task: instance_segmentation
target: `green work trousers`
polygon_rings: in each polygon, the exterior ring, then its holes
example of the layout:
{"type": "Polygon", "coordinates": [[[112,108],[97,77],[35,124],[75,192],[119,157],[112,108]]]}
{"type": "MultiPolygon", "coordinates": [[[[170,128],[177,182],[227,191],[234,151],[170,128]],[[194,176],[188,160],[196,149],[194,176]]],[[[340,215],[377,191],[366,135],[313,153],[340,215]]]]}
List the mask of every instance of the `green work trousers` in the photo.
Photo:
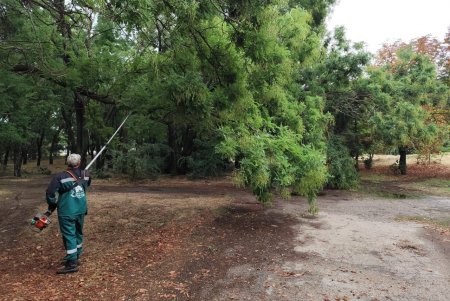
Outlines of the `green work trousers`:
{"type": "Polygon", "coordinates": [[[58,216],[59,225],[63,240],[64,246],[66,251],[66,255],[63,260],[75,260],[79,258],[82,252],[83,248],[83,230],[84,218],[85,214],[81,214],[73,216],[58,216]]]}

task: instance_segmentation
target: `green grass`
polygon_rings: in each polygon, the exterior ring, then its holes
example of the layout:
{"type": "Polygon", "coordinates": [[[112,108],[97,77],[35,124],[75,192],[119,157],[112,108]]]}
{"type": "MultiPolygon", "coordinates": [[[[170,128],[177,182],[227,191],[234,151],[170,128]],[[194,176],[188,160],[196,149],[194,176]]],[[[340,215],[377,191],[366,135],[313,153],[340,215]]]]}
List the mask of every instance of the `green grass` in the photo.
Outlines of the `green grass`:
{"type": "Polygon", "coordinates": [[[402,216],[400,215],[395,218],[396,221],[407,221],[411,222],[422,223],[439,227],[440,228],[446,229],[450,229],[450,218],[444,219],[434,219],[430,217],[418,216],[402,216]]]}
{"type": "Polygon", "coordinates": [[[370,185],[360,185],[359,189],[357,191],[364,194],[375,196],[385,199],[418,199],[422,197],[422,195],[416,193],[416,191],[413,193],[409,191],[407,190],[409,189],[402,189],[394,190],[391,188],[392,190],[386,190],[386,189],[382,187],[378,187],[377,185],[372,185],[368,184],[370,185]]]}
{"type": "Polygon", "coordinates": [[[379,183],[386,181],[390,179],[390,177],[386,175],[375,173],[361,173],[360,176],[361,176],[361,180],[367,181],[378,184],[379,183]]]}
{"type": "Polygon", "coordinates": [[[450,190],[450,180],[444,179],[430,179],[422,182],[420,183],[423,185],[424,185],[441,188],[447,188],[449,192],[450,190]]]}
{"type": "Polygon", "coordinates": [[[440,226],[445,228],[450,229],[450,219],[446,220],[438,221],[438,225],[440,225],[440,226]]]}
{"type": "Polygon", "coordinates": [[[444,196],[449,196],[450,194],[450,180],[444,179],[428,179],[430,180],[419,181],[421,182],[408,183],[402,184],[403,187],[407,188],[420,190],[428,194],[444,196]]]}

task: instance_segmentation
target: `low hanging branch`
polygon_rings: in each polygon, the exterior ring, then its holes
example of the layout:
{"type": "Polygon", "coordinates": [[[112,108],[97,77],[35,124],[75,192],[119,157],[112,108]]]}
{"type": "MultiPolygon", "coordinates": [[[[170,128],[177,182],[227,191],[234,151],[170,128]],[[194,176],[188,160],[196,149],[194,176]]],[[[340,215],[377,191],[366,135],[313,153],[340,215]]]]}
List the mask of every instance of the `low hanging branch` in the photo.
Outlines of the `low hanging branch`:
{"type": "MultiPolygon", "coordinates": [[[[57,79],[47,75],[39,69],[33,66],[26,64],[16,64],[12,69],[13,72],[21,74],[29,74],[36,75],[40,77],[58,85],[62,87],[69,87],[68,83],[60,79],[57,79]]],[[[78,93],[89,98],[105,104],[117,104],[110,96],[106,95],[101,95],[96,93],[89,90],[85,87],[73,87],[74,92],[78,93]]]]}

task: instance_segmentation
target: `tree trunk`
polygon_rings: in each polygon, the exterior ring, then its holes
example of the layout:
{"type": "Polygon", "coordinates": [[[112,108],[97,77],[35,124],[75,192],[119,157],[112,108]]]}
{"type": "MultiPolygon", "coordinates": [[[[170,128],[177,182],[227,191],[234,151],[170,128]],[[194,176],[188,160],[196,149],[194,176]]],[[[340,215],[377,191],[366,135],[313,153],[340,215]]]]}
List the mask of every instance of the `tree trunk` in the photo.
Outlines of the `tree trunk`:
{"type": "Polygon", "coordinates": [[[399,168],[402,175],[406,175],[407,173],[406,154],[407,156],[407,147],[399,147],[399,153],[400,157],[399,162],[399,168]]]}
{"type": "Polygon", "coordinates": [[[8,162],[10,149],[9,146],[6,150],[3,160],[3,170],[7,170],[6,169],[8,162]]]}
{"type": "Polygon", "coordinates": [[[39,145],[37,151],[37,155],[36,166],[38,166],[39,167],[41,163],[42,153],[42,144],[39,148],[39,145]]]}
{"type": "Polygon", "coordinates": [[[71,114],[68,114],[62,107],[61,112],[61,114],[64,121],[65,133],[66,131],[68,146],[67,144],[68,151],[69,153],[76,152],[76,147],[75,136],[73,131],[72,122],[72,118],[71,114]]]}
{"type": "Polygon", "coordinates": [[[60,127],[57,132],[55,132],[52,138],[51,144],[49,152],[49,163],[51,166],[54,162],[54,157],[53,159],[56,150],[55,150],[57,143],[58,145],[58,140],[61,129],[60,127]]]}
{"type": "Polygon", "coordinates": [[[87,144],[84,140],[84,128],[85,118],[84,120],[85,112],[85,106],[81,97],[78,93],[75,93],[74,103],[76,116],[76,127],[77,139],[76,152],[81,155],[81,164],[82,168],[86,166],[87,158],[86,159],[87,144]]]}
{"type": "Polygon", "coordinates": [[[31,146],[30,147],[26,147],[28,148],[22,151],[24,152],[32,159],[30,160],[35,160],[37,159],[37,155],[35,150],[33,150],[31,146]]]}
{"type": "Polygon", "coordinates": [[[58,13],[58,15],[55,19],[57,23],[58,29],[61,35],[65,38],[62,40],[63,52],[61,55],[61,57],[66,65],[70,63],[71,59],[69,54],[68,51],[67,43],[66,39],[71,40],[72,38],[70,25],[66,22],[65,0],[54,0],[54,5],[58,13]]]}
{"type": "Polygon", "coordinates": [[[168,137],[167,136],[168,141],[168,145],[170,149],[170,153],[168,159],[166,170],[166,172],[172,174],[176,174],[177,168],[176,144],[176,131],[174,126],[171,122],[168,125],[168,131],[167,133],[168,137]]]}
{"type": "Polygon", "coordinates": [[[354,123],[354,141],[355,159],[355,167],[358,172],[359,170],[359,144],[357,132],[357,121],[355,118],[354,123]]]}
{"type": "MultiPolygon", "coordinates": [[[[183,148],[181,152],[181,157],[185,158],[191,155],[194,149],[194,144],[195,132],[189,127],[187,127],[183,135],[183,148]]],[[[188,172],[188,168],[186,160],[184,160],[181,164],[178,169],[178,173],[183,175],[187,173],[188,172]]]]}
{"type": "MultiPolygon", "coordinates": [[[[103,152],[97,159],[97,160],[95,163],[96,169],[100,170],[101,169],[104,167],[105,163],[105,156],[103,152]]],[[[91,161],[92,160],[93,160],[95,156],[94,153],[95,151],[95,154],[98,154],[102,147],[100,144],[97,144],[93,150],[92,155],[91,161]]]]}
{"type": "Polygon", "coordinates": [[[42,147],[45,135],[45,130],[41,130],[41,133],[39,138],[38,138],[36,146],[37,146],[37,161],[36,165],[39,166],[40,166],[42,157],[42,147]]]}
{"type": "Polygon", "coordinates": [[[21,154],[22,158],[22,164],[25,165],[27,164],[28,156],[28,151],[26,150],[22,150],[21,154]]]}
{"type": "Polygon", "coordinates": [[[16,148],[14,151],[13,157],[14,165],[14,176],[19,177],[21,177],[22,159],[22,151],[20,148],[16,148]]]}

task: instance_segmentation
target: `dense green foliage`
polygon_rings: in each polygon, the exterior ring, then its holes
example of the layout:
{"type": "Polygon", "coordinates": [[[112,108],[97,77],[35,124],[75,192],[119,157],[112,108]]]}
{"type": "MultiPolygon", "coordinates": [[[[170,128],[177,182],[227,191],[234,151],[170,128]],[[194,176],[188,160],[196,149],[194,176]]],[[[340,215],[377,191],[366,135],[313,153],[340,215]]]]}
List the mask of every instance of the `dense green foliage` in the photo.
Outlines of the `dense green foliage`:
{"type": "Polygon", "coordinates": [[[370,57],[360,44],[352,44],[346,39],[343,28],[338,28],[332,37],[325,37],[324,20],[334,0],[209,1],[177,0],[154,1],[40,0],[26,1],[4,0],[0,5],[0,152],[3,166],[13,157],[15,174],[20,177],[21,164],[31,158],[40,163],[43,156],[51,158],[61,151],[82,153],[83,164],[98,151],[126,115],[133,113],[122,131],[94,166],[99,175],[112,170],[135,178],[152,177],[164,173],[206,177],[232,171],[238,184],[249,187],[262,204],[271,204],[274,191],[287,198],[293,193],[307,196],[312,214],[316,212],[315,197],[325,184],[338,188],[351,188],[358,182],[353,160],[387,147],[435,149],[437,139],[445,140],[442,119],[432,118],[434,110],[448,108],[448,88],[438,76],[431,61],[425,56],[412,51],[399,52],[399,60],[368,68],[370,57]]]}
{"type": "Polygon", "coordinates": [[[341,189],[348,189],[355,188],[359,183],[359,178],[356,170],[354,166],[354,162],[349,155],[349,151],[339,136],[333,136],[328,140],[327,155],[328,160],[329,172],[330,176],[328,181],[328,185],[330,188],[341,189]]]}
{"type": "MultiPolygon", "coordinates": [[[[2,92],[8,96],[2,109],[2,137],[9,144],[3,144],[1,151],[7,159],[9,150],[28,158],[29,140],[40,138],[39,152],[55,152],[60,144],[69,151],[80,152],[85,163],[89,154],[96,153],[126,113],[133,112],[129,122],[107,154],[96,165],[97,169],[104,169],[105,159],[110,158],[114,170],[135,177],[152,176],[161,172],[202,176],[217,175],[235,165],[236,180],[241,184],[250,187],[262,203],[271,203],[273,188],[287,198],[292,191],[305,195],[313,205],[316,193],[323,187],[327,173],[325,166],[326,142],[325,134],[331,118],[323,113],[324,102],[320,95],[302,93],[301,70],[310,68],[319,62],[323,53],[322,38],[324,31],[323,23],[329,7],[335,1],[207,1],[109,1],[36,1],[22,2],[7,0],[1,4],[1,71],[9,76],[2,76],[2,92]],[[8,108],[15,103],[20,98],[22,110],[32,106],[35,113],[12,109],[24,118],[16,121],[8,108]],[[48,108],[36,106],[43,99],[48,108]],[[46,128],[33,127],[32,121],[46,128]],[[43,141],[54,148],[42,147],[43,141]]],[[[34,146],[29,155],[36,153],[34,146]]]]}
{"type": "Polygon", "coordinates": [[[302,79],[305,83],[306,87],[303,93],[308,94],[316,94],[322,96],[325,101],[324,111],[332,117],[333,125],[330,129],[327,158],[329,175],[328,186],[338,188],[353,188],[358,184],[357,176],[351,157],[357,159],[364,153],[368,151],[368,145],[363,143],[367,135],[367,119],[370,112],[371,100],[365,88],[366,79],[362,77],[365,68],[370,60],[370,54],[363,50],[363,44],[353,44],[345,38],[344,28],[337,28],[333,34],[325,39],[324,43],[327,48],[327,56],[311,69],[302,70],[302,79]]]}
{"type": "Polygon", "coordinates": [[[437,79],[436,69],[429,57],[414,52],[408,48],[398,50],[398,60],[385,65],[381,68],[370,70],[374,98],[377,108],[371,119],[374,139],[383,141],[387,147],[397,147],[400,155],[400,169],[402,174],[406,174],[406,156],[408,149],[423,150],[436,144],[442,145],[448,138],[449,126],[438,118],[433,117],[433,113],[448,106],[449,96],[449,90],[447,86],[437,79]]]}

